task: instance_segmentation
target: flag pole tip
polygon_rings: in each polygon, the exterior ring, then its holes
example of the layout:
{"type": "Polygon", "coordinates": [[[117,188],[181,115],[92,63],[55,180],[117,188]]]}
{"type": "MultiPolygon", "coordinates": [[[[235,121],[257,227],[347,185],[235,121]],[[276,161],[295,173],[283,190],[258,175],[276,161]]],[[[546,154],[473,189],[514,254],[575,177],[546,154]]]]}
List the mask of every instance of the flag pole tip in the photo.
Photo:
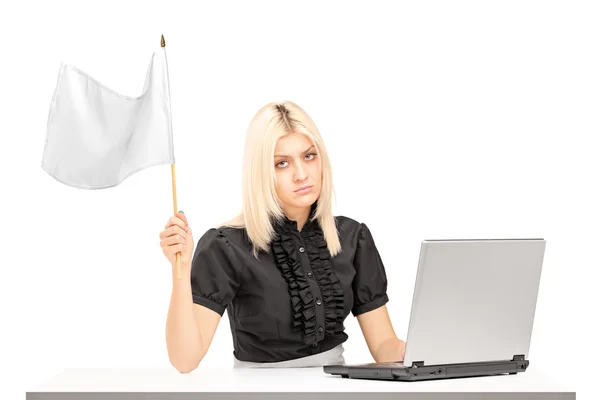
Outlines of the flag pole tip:
{"type": "Polygon", "coordinates": [[[165,47],[165,42],[164,37],[165,36],[161,35],[161,47],[165,47]]]}

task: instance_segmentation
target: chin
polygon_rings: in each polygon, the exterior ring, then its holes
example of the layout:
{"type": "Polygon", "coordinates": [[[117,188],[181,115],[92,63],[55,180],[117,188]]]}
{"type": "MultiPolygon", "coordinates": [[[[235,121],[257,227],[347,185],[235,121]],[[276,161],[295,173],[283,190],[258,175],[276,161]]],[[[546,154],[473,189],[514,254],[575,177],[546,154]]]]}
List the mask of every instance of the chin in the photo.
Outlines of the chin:
{"type": "Polygon", "coordinates": [[[294,199],[294,200],[290,202],[293,203],[295,207],[309,207],[316,201],[318,197],[313,196],[307,197],[309,196],[302,196],[302,197],[294,199]]]}
{"type": "Polygon", "coordinates": [[[299,202],[302,206],[309,207],[318,200],[318,196],[311,196],[309,199],[308,197],[300,200],[299,202]]]}

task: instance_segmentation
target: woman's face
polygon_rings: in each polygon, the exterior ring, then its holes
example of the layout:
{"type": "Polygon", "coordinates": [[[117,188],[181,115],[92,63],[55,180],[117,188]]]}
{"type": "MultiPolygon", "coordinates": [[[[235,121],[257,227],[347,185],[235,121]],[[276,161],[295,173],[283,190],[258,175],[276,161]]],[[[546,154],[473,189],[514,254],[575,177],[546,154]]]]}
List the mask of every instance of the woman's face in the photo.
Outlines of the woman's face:
{"type": "Polygon", "coordinates": [[[279,198],[288,209],[310,207],[319,197],[321,190],[322,176],[320,162],[317,154],[317,150],[308,137],[303,134],[295,133],[289,133],[279,139],[275,149],[274,166],[276,177],[276,191],[279,198]],[[307,186],[311,187],[306,190],[298,190],[307,186]]]}

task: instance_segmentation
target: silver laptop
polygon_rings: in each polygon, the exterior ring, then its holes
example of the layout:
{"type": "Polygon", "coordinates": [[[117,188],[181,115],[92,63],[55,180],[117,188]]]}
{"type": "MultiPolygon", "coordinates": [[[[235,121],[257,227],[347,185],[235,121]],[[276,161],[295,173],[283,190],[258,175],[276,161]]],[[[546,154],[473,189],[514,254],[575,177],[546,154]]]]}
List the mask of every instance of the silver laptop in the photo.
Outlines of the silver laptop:
{"type": "Polygon", "coordinates": [[[422,241],[406,342],[406,349],[404,361],[395,362],[324,366],[324,372],[348,378],[383,379],[411,381],[505,374],[514,374],[526,371],[529,364],[528,356],[546,241],[540,238],[522,239],[462,239],[426,240],[422,241]]]}

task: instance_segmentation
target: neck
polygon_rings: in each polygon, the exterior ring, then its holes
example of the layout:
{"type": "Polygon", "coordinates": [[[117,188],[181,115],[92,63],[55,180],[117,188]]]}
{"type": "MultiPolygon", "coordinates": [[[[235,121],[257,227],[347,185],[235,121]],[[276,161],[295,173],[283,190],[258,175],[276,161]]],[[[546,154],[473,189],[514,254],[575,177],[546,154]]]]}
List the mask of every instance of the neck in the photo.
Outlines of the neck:
{"type": "Polygon", "coordinates": [[[305,225],[310,215],[311,207],[307,207],[305,208],[288,208],[284,211],[288,219],[292,221],[296,221],[298,231],[301,231],[303,226],[305,225]]]}
{"type": "Polygon", "coordinates": [[[297,230],[301,231],[308,221],[308,220],[313,214],[313,210],[316,211],[316,203],[314,203],[308,207],[299,207],[287,208],[289,207],[284,208],[284,213],[287,219],[291,221],[295,221],[297,230]]]}

